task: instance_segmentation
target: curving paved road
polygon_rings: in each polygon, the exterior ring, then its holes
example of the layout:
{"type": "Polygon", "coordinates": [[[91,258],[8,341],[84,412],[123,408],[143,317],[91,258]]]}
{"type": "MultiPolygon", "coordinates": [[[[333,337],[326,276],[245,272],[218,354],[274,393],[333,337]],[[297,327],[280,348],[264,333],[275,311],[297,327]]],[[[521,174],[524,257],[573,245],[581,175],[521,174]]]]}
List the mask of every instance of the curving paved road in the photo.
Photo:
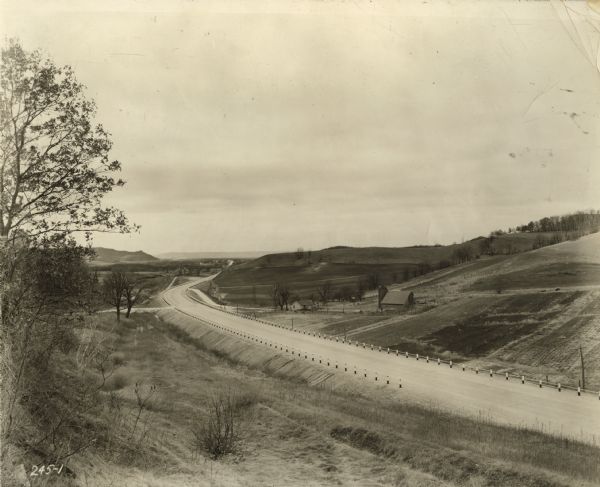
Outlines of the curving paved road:
{"type": "Polygon", "coordinates": [[[275,326],[269,325],[224,311],[198,290],[187,292],[189,288],[213,276],[167,289],[163,294],[163,299],[175,309],[217,327],[224,333],[256,338],[257,344],[262,340],[265,347],[280,347],[281,353],[287,348],[289,354],[293,352],[303,360],[322,360],[323,366],[330,362],[330,368],[334,370],[337,362],[340,374],[346,373],[353,377],[355,369],[357,380],[375,381],[375,375],[383,385],[389,379],[391,387],[398,389],[400,396],[406,399],[457,413],[486,419],[500,423],[540,430],[598,444],[600,440],[600,401],[598,395],[583,393],[579,397],[575,391],[562,389],[562,393],[551,387],[539,388],[537,384],[524,383],[514,377],[507,381],[503,376],[489,377],[489,371],[482,371],[478,374],[472,371],[463,371],[460,365],[437,364],[433,359],[428,363],[421,357],[419,361],[413,357],[397,356],[393,353],[380,352],[275,326]]]}

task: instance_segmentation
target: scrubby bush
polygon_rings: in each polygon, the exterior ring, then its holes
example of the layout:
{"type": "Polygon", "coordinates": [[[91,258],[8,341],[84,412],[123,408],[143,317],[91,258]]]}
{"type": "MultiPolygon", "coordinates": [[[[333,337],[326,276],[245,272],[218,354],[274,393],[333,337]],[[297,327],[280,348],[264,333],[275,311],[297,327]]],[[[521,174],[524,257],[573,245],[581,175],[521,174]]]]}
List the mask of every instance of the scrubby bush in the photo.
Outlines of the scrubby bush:
{"type": "Polygon", "coordinates": [[[208,409],[205,415],[201,416],[192,429],[193,437],[193,446],[196,451],[202,451],[209,454],[214,460],[228,454],[235,453],[239,450],[242,440],[241,431],[245,413],[257,400],[256,395],[236,395],[231,392],[218,394],[208,401],[208,409]]]}

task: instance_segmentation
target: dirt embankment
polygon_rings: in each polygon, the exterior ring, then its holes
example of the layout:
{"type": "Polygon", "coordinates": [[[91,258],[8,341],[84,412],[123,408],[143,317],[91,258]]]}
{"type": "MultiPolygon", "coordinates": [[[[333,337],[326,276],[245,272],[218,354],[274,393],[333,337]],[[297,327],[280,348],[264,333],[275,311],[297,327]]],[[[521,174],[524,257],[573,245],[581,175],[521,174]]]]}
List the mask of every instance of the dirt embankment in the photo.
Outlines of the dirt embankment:
{"type": "MultiPolygon", "coordinates": [[[[258,369],[270,374],[301,381],[311,385],[325,385],[332,389],[357,389],[355,381],[344,378],[341,373],[343,369],[336,370],[333,363],[328,367],[326,363],[319,364],[292,357],[288,354],[279,352],[236,337],[225,335],[196,319],[185,315],[175,309],[164,309],[157,313],[160,319],[175,326],[189,337],[197,346],[204,348],[224,357],[233,362],[243,364],[251,368],[258,369]]],[[[383,389],[383,385],[365,383],[362,387],[372,388],[383,389]]]]}

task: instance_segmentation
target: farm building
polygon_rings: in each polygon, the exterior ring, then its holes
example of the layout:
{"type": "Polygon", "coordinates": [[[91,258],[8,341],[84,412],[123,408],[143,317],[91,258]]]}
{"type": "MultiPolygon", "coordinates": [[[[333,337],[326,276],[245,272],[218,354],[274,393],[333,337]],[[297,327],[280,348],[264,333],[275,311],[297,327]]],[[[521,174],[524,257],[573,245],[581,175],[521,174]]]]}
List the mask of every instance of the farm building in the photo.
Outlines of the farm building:
{"type": "Polygon", "coordinates": [[[400,289],[391,289],[386,292],[380,300],[380,307],[382,310],[391,309],[400,309],[400,308],[413,306],[415,303],[414,292],[400,289]]]}
{"type": "Polygon", "coordinates": [[[292,304],[290,308],[291,310],[296,311],[311,311],[315,309],[316,307],[314,302],[310,300],[297,300],[292,303],[292,304]]]}

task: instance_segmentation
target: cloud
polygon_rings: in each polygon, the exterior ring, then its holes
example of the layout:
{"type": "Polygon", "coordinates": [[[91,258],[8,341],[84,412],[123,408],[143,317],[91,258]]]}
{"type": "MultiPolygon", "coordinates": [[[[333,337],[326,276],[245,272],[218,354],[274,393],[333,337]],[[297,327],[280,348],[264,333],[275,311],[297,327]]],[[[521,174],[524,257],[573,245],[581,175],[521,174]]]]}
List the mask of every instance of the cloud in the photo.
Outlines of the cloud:
{"type": "Polygon", "coordinates": [[[398,245],[452,241],[559,212],[600,205],[598,157],[600,90],[595,71],[572,43],[550,4],[538,2],[495,2],[435,4],[416,2],[361,4],[309,2],[254,8],[237,2],[178,5],[157,0],[147,9],[133,2],[112,3],[110,8],[53,9],[50,2],[42,12],[6,10],[7,35],[20,35],[28,47],[42,46],[60,63],[71,64],[99,105],[98,117],[114,136],[114,156],[122,161],[128,185],[108,198],[144,226],[141,234],[123,242],[110,236],[99,237],[105,245],[167,251],[175,244],[179,250],[218,249],[224,245],[237,250],[285,248],[326,246],[331,244],[398,245]]]}

